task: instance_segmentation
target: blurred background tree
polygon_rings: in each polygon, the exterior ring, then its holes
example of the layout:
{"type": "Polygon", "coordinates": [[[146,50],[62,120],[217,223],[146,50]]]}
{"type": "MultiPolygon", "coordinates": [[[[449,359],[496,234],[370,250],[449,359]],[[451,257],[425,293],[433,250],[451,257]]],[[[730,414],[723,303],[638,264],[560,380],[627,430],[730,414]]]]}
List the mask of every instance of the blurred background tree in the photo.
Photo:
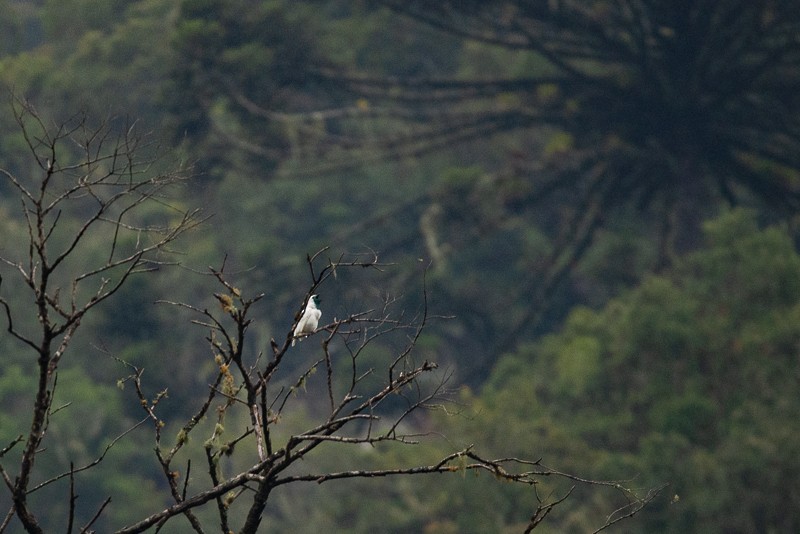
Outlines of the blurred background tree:
{"type": "MultiPolygon", "coordinates": [[[[238,74],[219,84],[217,102],[233,102],[237,124],[250,124],[261,134],[276,128],[293,143],[282,153],[289,159],[277,172],[312,180],[321,173],[334,181],[341,171],[359,176],[369,162],[398,162],[387,171],[404,177],[407,201],[396,208],[407,223],[390,229],[409,233],[398,245],[417,244],[443,268],[457,268],[464,255],[488,253],[494,269],[518,282],[507,289],[443,284],[440,289],[469,312],[471,332],[481,332],[479,345],[453,339],[480,353],[511,350],[519,339],[549,330],[575,303],[596,298],[589,286],[574,279],[574,270],[597,240],[597,230],[623,228],[622,250],[610,248],[602,266],[613,277],[629,282],[648,270],[661,268],[698,243],[702,221],[724,206],[745,204],[767,209],[772,219],[790,217],[798,206],[798,15],[791,2],[567,2],[535,3],[517,0],[490,2],[370,2],[347,7],[335,2],[315,2],[331,22],[316,28],[304,20],[302,29],[322,28],[315,42],[332,52],[326,60],[306,56],[292,72],[302,87],[323,88],[329,98],[305,100],[310,109],[273,100],[281,91],[256,92],[267,85],[244,75],[255,62],[235,53],[242,45],[223,44],[230,54],[213,53],[214,68],[233,68],[238,74]],[[421,187],[412,177],[419,171],[436,176],[434,187],[421,187]],[[520,272],[499,252],[510,242],[520,272]],[[622,267],[614,258],[620,251],[630,256],[622,267]],[[638,236],[633,235],[631,220],[640,221],[638,236]],[[346,45],[341,44],[340,28],[347,28],[346,45]],[[488,305],[496,294],[501,306],[488,305]]],[[[231,128],[230,145],[265,154],[275,145],[247,128],[231,128]]],[[[380,184],[389,180],[385,165],[367,169],[380,184]]],[[[254,35],[249,46],[266,46],[270,39],[254,35]]],[[[449,271],[447,278],[461,281],[469,274],[449,271]]],[[[297,50],[309,49],[306,38],[297,37],[297,50]]],[[[480,376],[492,365],[487,361],[476,367],[480,376]]],[[[271,83],[281,83],[280,73],[271,74],[271,83]]]]}
{"type": "MultiPolygon", "coordinates": [[[[670,482],[664,497],[622,528],[640,532],[791,532],[800,527],[800,516],[786,511],[799,496],[791,480],[799,471],[800,433],[796,422],[800,407],[793,392],[798,384],[797,360],[800,343],[797,315],[800,311],[800,257],[788,233],[778,226],[759,230],[753,211],[735,210],[705,224],[703,247],[679,260],[662,275],[650,276],[639,286],[608,302],[600,311],[575,308],[560,331],[519,349],[498,363],[466,417],[446,419],[444,428],[453,423],[467,440],[487,435],[493,448],[513,454],[535,447],[544,458],[559,456],[569,460],[562,467],[600,477],[635,472],[634,486],[646,487],[655,481],[670,482]],[[501,420],[512,428],[494,426],[501,420]]],[[[559,532],[584,532],[590,528],[586,515],[603,502],[596,500],[577,509],[554,510],[559,532]]],[[[508,510],[518,510],[525,498],[512,490],[506,495],[508,510]]],[[[458,520],[458,515],[442,507],[430,512],[430,518],[458,520]]],[[[477,486],[463,508],[471,509],[488,491],[477,486]]],[[[513,524],[514,514],[509,512],[501,524],[513,524]]]]}
{"type": "MultiPolygon", "coordinates": [[[[194,234],[183,263],[201,271],[227,254],[230,267],[243,270],[243,283],[266,290],[270,305],[259,311],[254,343],[260,347],[291,316],[304,289],[306,252],[329,245],[344,252],[372,247],[399,266],[385,280],[388,291],[401,295],[422,263],[432,262],[428,276],[431,312],[455,316],[422,340],[454,374],[454,384],[467,384],[466,402],[487,403],[503,369],[533,375],[548,333],[567,336],[575,321],[608,322],[607,309],[645,281],[642,291],[670,302],[667,314],[639,310],[642,350],[604,344],[587,334],[565,343],[551,367],[567,374],[547,387],[574,390],[573,407],[596,403],[596,385],[581,369],[604,369],[610,356],[644,365],[652,351],[683,361],[697,303],[649,272],[675,278],[686,254],[712,245],[702,230],[704,222],[733,206],[748,206],[756,215],[743,227],[771,225],[795,243],[798,190],[798,10],[788,0],[671,2],[653,0],[528,2],[521,0],[450,2],[338,1],[138,0],[117,9],[92,9],[90,3],[6,0],[0,42],[0,80],[56,118],[78,110],[136,116],[145,128],[154,130],[178,161],[194,162],[199,177],[184,190],[186,206],[202,205],[215,215],[205,230],[194,234]],[[72,29],[55,34],[65,20],[72,29]]],[[[126,314],[97,315],[78,344],[88,359],[98,338],[163,380],[179,379],[170,408],[177,414],[204,383],[193,362],[200,348],[185,330],[170,329],[171,311],[150,304],[166,294],[178,300],[205,293],[196,277],[165,273],[133,291],[126,314]]],[[[690,434],[720,413],[706,385],[707,372],[728,362],[735,328],[703,316],[708,342],[703,366],[690,357],[682,371],[700,385],[684,396],[660,386],[664,399],[656,420],[690,434]]],[[[529,401],[512,420],[521,425],[532,420],[555,435],[542,450],[560,458],[604,456],[604,443],[588,439],[570,443],[545,410],[562,402],[557,395],[533,399],[522,382],[509,382],[507,394],[529,401]]],[[[737,426],[741,441],[766,450],[797,432],[796,424],[785,422],[786,435],[757,430],[784,409],[754,402],[753,431],[737,426]]],[[[6,114],[0,114],[0,146],[4,169],[26,170],[21,138],[6,114]]],[[[796,348],[787,342],[766,355],[749,353],[754,365],[791,372],[796,348]]],[[[763,503],[780,485],[748,471],[729,470],[734,478],[758,481],[760,490],[741,494],[742,501],[763,503]]],[[[680,502],[664,509],[680,515],[680,527],[708,514],[679,489],[680,502]]],[[[354,287],[333,297],[339,314],[373,297],[367,287],[354,287]]],[[[609,453],[619,465],[637,467],[660,448],[609,453]]],[[[0,225],[14,232],[16,206],[1,183],[0,225]]],[[[624,428],[633,411],[620,405],[596,420],[611,429],[624,428]]],[[[710,463],[732,453],[700,432],[710,463]]],[[[730,372],[727,389],[747,391],[746,375],[730,372]]],[[[465,526],[452,519],[426,524],[432,531],[465,526]]],[[[734,216],[717,224],[749,236],[734,216]]],[[[766,318],[782,306],[770,297],[762,309],[766,318]]],[[[276,514],[288,522],[292,516],[290,498],[276,514]]],[[[622,433],[644,441],[643,426],[622,433]]],[[[750,519],[770,516],[746,505],[750,519]]],[[[511,413],[494,408],[493,418],[512,418],[511,413]]],[[[684,450],[670,440],[664,450],[684,450]]],[[[734,301],[717,305],[727,314],[734,301]]],[[[745,262],[733,253],[727,262],[745,262]]]]}

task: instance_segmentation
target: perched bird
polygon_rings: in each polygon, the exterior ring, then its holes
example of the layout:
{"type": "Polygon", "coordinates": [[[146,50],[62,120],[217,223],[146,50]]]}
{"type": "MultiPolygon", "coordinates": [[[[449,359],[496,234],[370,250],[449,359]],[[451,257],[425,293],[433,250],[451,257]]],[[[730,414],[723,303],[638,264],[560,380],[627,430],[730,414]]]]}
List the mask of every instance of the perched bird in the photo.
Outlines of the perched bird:
{"type": "Polygon", "coordinates": [[[297,338],[307,334],[313,333],[317,328],[322,312],[317,308],[318,296],[316,295],[311,295],[303,313],[293,332],[292,346],[294,346],[297,338]]]}

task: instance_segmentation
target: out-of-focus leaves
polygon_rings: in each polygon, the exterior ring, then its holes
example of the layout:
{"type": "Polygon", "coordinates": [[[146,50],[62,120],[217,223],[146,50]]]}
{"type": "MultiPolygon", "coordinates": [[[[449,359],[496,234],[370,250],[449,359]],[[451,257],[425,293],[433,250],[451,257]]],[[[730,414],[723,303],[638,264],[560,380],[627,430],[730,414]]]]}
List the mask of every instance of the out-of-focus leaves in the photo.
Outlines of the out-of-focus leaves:
{"type": "MultiPolygon", "coordinates": [[[[454,425],[461,431],[470,427],[476,436],[499,436],[494,445],[498,454],[543,456],[547,461],[562,460],[575,469],[602,477],[636,477],[644,487],[662,482],[670,483],[665,498],[648,510],[632,528],[663,532],[751,530],[756,531],[790,531],[800,527],[800,516],[790,511],[796,488],[783,476],[800,470],[795,452],[800,446],[800,404],[793,393],[797,386],[796,360],[800,334],[797,319],[800,309],[800,258],[786,232],[778,227],[759,229],[751,212],[734,211],[706,225],[707,246],[679,262],[670,272],[649,278],[640,287],[612,301],[600,311],[574,310],[561,331],[516,354],[507,356],[496,368],[474,406],[476,420],[454,425]],[[674,494],[679,495],[679,503],[668,502],[674,494]]],[[[564,514],[555,511],[566,531],[571,516],[591,514],[591,506],[583,505],[564,514]]]]}

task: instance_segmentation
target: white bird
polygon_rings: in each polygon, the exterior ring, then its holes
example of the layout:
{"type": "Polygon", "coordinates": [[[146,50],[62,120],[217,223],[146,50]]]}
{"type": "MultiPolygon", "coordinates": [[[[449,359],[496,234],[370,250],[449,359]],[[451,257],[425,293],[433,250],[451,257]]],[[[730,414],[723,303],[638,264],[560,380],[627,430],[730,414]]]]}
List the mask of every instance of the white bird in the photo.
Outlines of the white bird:
{"type": "Polygon", "coordinates": [[[318,295],[311,295],[303,313],[293,332],[292,346],[294,346],[297,338],[312,333],[316,330],[322,313],[317,307],[318,295]]]}

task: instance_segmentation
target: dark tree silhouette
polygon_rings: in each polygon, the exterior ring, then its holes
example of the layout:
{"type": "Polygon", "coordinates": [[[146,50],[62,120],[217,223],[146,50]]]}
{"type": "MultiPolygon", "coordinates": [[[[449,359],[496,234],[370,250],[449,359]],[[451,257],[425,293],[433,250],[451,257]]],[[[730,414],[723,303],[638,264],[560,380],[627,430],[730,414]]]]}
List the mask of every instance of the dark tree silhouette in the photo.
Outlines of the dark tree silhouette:
{"type": "Polygon", "coordinates": [[[179,139],[187,138],[204,147],[204,157],[199,163],[203,171],[220,172],[227,162],[226,155],[231,146],[253,159],[260,172],[271,169],[287,157],[293,142],[288,112],[306,112],[327,99],[334,86],[327,83],[324,92],[319,79],[307,77],[307,68],[327,64],[317,47],[309,20],[292,20],[280,5],[236,0],[221,2],[183,0],[174,43],[178,59],[172,67],[164,101],[174,121],[173,128],[179,139]]]}
{"type": "MultiPolygon", "coordinates": [[[[661,264],[695,241],[699,222],[720,203],[759,202],[778,210],[795,211],[800,204],[797,170],[800,165],[800,121],[798,114],[800,79],[800,14],[789,0],[669,2],[660,0],[572,1],[407,2],[376,0],[376,4],[451,36],[513,51],[531,53],[531,72],[508,78],[395,77],[323,67],[318,57],[294,57],[294,81],[340,93],[346,86],[352,93],[351,105],[334,105],[335,100],[322,100],[323,110],[306,111],[259,97],[256,84],[232,76],[221,91],[232,108],[287,136],[283,154],[303,163],[292,166],[293,171],[322,172],[440,150],[491,138],[500,133],[514,133],[516,141],[495,185],[504,192],[508,210],[557,213],[552,205],[570,205],[546,272],[536,276],[537,297],[545,301],[591,242],[592,235],[611,211],[630,205],[654,210],[663,222],[661,264]],[[556,150],[551,142],[554,131],[563,134],[556,150]]],[[[253,154],[269,152],[256,135],[230,137],[253,154]]]]}
{"type": "MultiPolygon", "coordinates": [[[[241,131],[228,131],[226,141],[259,158],[289,158],[279,171],[312,175],[449,150],[486,166],[487,179],[448,191],[462,201],[441,207],[448,190],[421,192],[395,211],[417,213],[428,235],[412,237],[434,243],[437,234],[485,233],[505,218],[515,217],[546,230],[551,242],[549,256],[530,264],[530,277],[514,292],[537,304],[494,327],[499,344],[487,352],[494,354],[510,349],[521,335],[540,332],[551,308],[569,291],[566,280],[594,242],[597,230],[628,210],[638,210],[652,225],[658,249],[652,268],[662,268],[698,242],[700,223],[724,204],[749,204],[767,208],[772,217],[794,213],[800,205],[800,112],[800,10],[789,0],[667,2],[663,0],[555,1],[508,0],[439,2],[376,0],[365,10],[385,8],[421,27],[437,29],[449,48],[454,38],[507,52],[507,57],[526,57],[523,67],[493,69],[507,74],[454,76],[404,68],[392,74],[391,65],[376,73],[374,64],[331,66],[304,32],[301,49],[315,52],[297,56],[287,72],[279,61],[269,83],[255,82],[241,73],[224,77],[224,83],[212,84],[215,99],[243,121],[241,131]],[[469,149],[492,143],[490,163],[471,155],[469,149]],[[490,201],[503,213],[493,218],[482,217],[479,204],[490,201]],[[277,93],[258,90],[281,80],[292,81],[277,93]],[[274,94],[293,94],[294,102],[276,99],[274,94]]],[[[232,66],[215,60],[218,50],[204,56],[213,74],[232,66]]],[[[249,32],[255,43],[270,43],[269,38],[249,32]]],[[[247,50],[246,42],[227,43],[232,50],[247,50]]]]}
{"type": "MultiPolygon", "coordinates": [[[[660,223],[659,267],[696,243],[700,222],[722,204],[750,203],[784,215],[800,208],[800,10],[789,0],[737,1],[680,1],[644,0],[539,2],[526,0],[436,2],[379,0],[374,3],[453,37],[531,56],[530,70],[513,77],[397,77],[319,69],[317,76],[349,86],[361,105],[327,112],[325,119],[336,124],[339,149],[346,149],[343,160],[332,156],[324,165],[358,165],[367,160],[398,158],[492,139],[503,133],[515,136],[504,165],[494,169],[493,185],[510,213],[549,222],[554,240],[553,253],[521,292],[547,303],[592,242],[595,231],[622,208],[648,209],[660,223]],[[385,132],[359,145],[359,131],[385,132]]],[[[537,323],[547,308],[545,304],[518,318],[506,340],[537,323]]],[[[318,133],[307,140],[319,139],[319,116],[297,114],[293,119],[318,133]]]]}
{"type": "Polygon", "coordinates": [[[607,2],[530,2],[525,0],[478,2],[395,2],[390,0],[378,2],[401,14],[451,34],[512,50],[526,50],[545,60],[540,69],[529,76],[506,79],[396,79],[354,75],[345,78],[359,93],[407,109],[402,118],[428,127],[384,146],[410,148],[413,140],[426,150],[465,139],[482,138],[495,132],[552,126],[571,134],[570,171],[553,175],[554,183],[542,179],[530,198],[538,200],[549,188],[574,188],[579,179],[589,194],[608,203],[697,202],[716,194],[733,201],[747,191],[774,206],[797,210],[800,193],[791,180],[798,167],[798,96],[800,53],[797,39],[800,15],[790,1],[673,2],[638,0],[607,2]],[[503,107],[495,100],[503,95],[503,107]]]}

